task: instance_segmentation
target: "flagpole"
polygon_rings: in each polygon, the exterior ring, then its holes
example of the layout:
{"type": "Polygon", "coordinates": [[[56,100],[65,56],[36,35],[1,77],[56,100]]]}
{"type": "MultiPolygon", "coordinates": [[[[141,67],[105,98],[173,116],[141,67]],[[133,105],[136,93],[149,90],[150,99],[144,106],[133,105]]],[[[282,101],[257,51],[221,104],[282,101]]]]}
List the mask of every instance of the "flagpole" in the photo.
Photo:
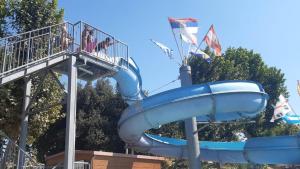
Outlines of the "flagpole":
{"type": "MultiPolygon", "coordinates": [[[[298,79],[297,81],[297,92],[300,97],[300,83],[298,79]]],[[[298,113],[294,112],[295,115],[298,115],[296,114],[298,113]]],[[[292,109],[294,111],[292,107],[290,106],[292,109]]],[[[300,119],[299,118],[299,120],[300,120],[300,119]]]]}
{"type": "Polygon", "coordinates": [[[174,38],[177,46],[177,48],[179,52],[181,59],[181,61],[183,61],[183,57],[178,44],[174,31],[172,28],[171,26],[171,28],[173,35],[174,38]]]}
{"type": "Polygon", "coordinates": [[[181,46],[181,50],[183,57],[185,57],[184,54],[183,49],[183,45],[181,33],[180,34],[180,40],[181,46]]]}
{"type": "Polygon", "coordinates": [[[203,39],[198,46],[195,51],[196,53],[197,51],[200,47],[204,41],[204,39],[203,39]]]}
{"type": "Polygon", "coordinates": [[[213,23],[208,30],[204,37],[198,46],[195,51],[197,51],[200,47],[204,41],[206,36],[210,30],[213,25],[213,23]]]}
{"type": "Polygon", "coordinates": [[[297,81],[297,92],[300,97],[300,81],[298,79],[297,81]]]}
{"type": "MultiPolygon", "coordinates": [[[[184,55],[183,48],[182,35],[182,26],[180,23],[180,29],[179,27],[180,31],[180,38],[181,46],[181,50],[183,57],[186,57],[184,55]]],[[[186,58],[182,58],[184,59],[186,58]]]]}

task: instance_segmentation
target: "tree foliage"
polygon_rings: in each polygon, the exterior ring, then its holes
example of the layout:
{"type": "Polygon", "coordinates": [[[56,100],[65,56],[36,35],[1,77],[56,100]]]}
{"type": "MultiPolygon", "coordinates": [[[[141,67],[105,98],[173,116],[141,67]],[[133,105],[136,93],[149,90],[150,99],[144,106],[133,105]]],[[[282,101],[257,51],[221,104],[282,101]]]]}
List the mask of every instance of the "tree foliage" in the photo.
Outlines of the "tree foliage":
{"type": "Polygon", "coordinates": [[[52,1],[44,0],[22,0],[20,1],[13,1],[12,0],[11,5],[13,9],[13,16],[12,14],[13,19],[12,24],[13,28],[17,30],[19,32],[24,32],[43,27],[55,24],[61,22],[62,22],[64,12],[63,8],[58,10],[58,1],[56,0],[50,0],[52,1]]]}
{"type": "MultiPolygon", "coordinates": [[[[204,129],[199,134],[199,139],[202,140],[225,141],[233,141],[237,139],[233,133],[238,132],[244,132],[247,137],[273,136],[278,135],[291,135],[297,133],[299,129],[295,126],[280,123],[280,121],[273,123],[270,122],[274,109],[271,105],[275,105],[279,95],[283,94],[288,97],[288,93],[285,84],[284,74],[281,70],[274,67],[270,67],[265,64],[259,54],[244,48],[228,48],[222,56],[223,57],[214,57],[211,63],[207,63],[204,59],[193,57],[190,58],[189,63],[192,69],[192,75],[193,83],[197,84],[216,81],[229,80],[251,80],[260,83],[269,97],[268,103],[266,109],[253,119],[243,119],[242,121],[246,122],[252,120],[256,123],[235,123],[214,125],[210,125],[204,129]]],[[[229,165],[230,168],[252,168],[255,166],[244,165],[229,165]]],[[[206,164],[208,167],[217,164],[206,164]]],[[[264,168],[264,166],[256,166],[258,168],[264,168]]],[[[202,124],[197,127],[202,127],[202,124]]],[[[210,53],[207,49],[206,52],[210,53]]]]}
{"type": "MultiPolygon", "coordinates": [[[[95,151],[99,150],[117,152],[124,152],[124,144],[118,136],[117,125],[119,119],[122,112],[126,107],[126,105],[121,96],[113,89],[108,80],[98,80],[94,87],[90,84],[88,84],[83,87],[79,86],[78,89],[77,99],[76,132],[76,150],[91,150],[95,151]]],[[[64,151],[65,117],[52,125],[37,141],[37,147],[39,151],[39,157],[42,161],[44,154],[49,155],[64,151]]]]}
{"type": "MultiPolygon", "coordinates": [[[[13,34],[17,32],[23,32],[50,25],[55,24],[63,20],[63,10],[57,8],[57,0],[36,0],[20,1],[8,0],[0,2],[0,20],[1,24],[0,29],[0,33],[1,37],[9,34],[13,34]]],[[[30,123],[29,126],[29,144],[31,144],[49,125],[62,116],[60,112],[61,106],[55,106],[46,110],[38,111],[40,108],[49,107],[53,104],[59,102],[62,96],[62,92],[59,88],[58,84],[47,74],[46,75],[41,72],[40,73],[32,76],[33,82],[32,93],[39,95],[33,100],[31,112],[35,113],[29,116],[30,123]],[[42,86],[42,90],[37,91],[39,83],[40,85],[44,76],[46,76],[45,80],[42,86]]],[[[0,128],[12,138],[17,140],[18,136],[21,118],[21,113],[23,102],[23,91],[24,83],[23,78],[0,87],[0,93],[1,97],[0,100],[0,128]]]]}
{"type": "MultiPolygon", "coordinates": [[[[211,125],[203,131],[199,133],[200,135],[199,139],[222,141],[231,141],[235,139],[235,135],[231,133],[237,131],[241,131],[246,133],[248,137],[293,134],[298,130],[297,127],[278,123],[271,123],[270,120],[273,114],[274,109],[271,105],[276,103],[278,96],[281,94],[288,96],[288,92],[284,83],[285,82],[284,75],[281,70],[274,67],[270,67],[265,64],[259,54],[243,48],[228,48],[222,57],[214,57],[213,61],[210,64],[201,58],[191,57],[189,63],[192,69],[192,75],[193,83],[197,84],[216,81],[229,80],[249,80],[257,82],[261,84],[269,96],[268,104],[265,111],[261,113],[254,119],[256,123],[246,124],[240,124],[236,123],[221,125],[211,125]]],[[[251,119],[245,119],[246,121],[251,119]]]]}
{"type": "Polygon", "coordinates": [[[8,2],[4,0],[2,1],[0,1],[0,37],[3,37],[7,35],[8,31],[7,28],[8,30],[8,23],[10,22],[8,22],[10,14],[9,8],[8,6],[8,2]]]}

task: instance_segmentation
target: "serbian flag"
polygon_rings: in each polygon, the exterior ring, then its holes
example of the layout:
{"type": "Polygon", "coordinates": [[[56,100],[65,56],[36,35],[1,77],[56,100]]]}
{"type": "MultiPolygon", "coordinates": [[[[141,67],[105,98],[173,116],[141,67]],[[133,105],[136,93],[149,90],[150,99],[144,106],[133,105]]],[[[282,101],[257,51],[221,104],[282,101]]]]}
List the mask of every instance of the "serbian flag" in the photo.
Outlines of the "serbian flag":
{"type": "Polygon", "coordinates": [[[208,32],[205,36],[204,39],[203,39],[210,48],[214,49],[214,52],[216,56],[221,56],[221,46],[218,40],[217,36],[215,32],[214,27],[212,24],[208,32]]]}
{"type": "Polygon", "coordinates": [[[198,31],[198,26],[197,19],[191,18],[182,18],[178,19],[172,18],[169,17],[168,19],[170,23],[172,29],[176,31],[180,34],[181,39],[187,43],[188,43],[192,44],[197,45],[197,39],[196,35],[198,31]]]}

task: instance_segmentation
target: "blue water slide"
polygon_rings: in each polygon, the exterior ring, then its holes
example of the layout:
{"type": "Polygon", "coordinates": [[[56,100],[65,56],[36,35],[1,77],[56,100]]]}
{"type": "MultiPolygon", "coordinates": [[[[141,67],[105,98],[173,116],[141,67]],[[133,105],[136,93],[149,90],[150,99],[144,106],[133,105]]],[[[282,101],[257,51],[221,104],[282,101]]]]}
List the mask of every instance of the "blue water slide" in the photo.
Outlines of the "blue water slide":
{"type": "MultiPolygon", "coordinates": [[[[123,112],[118,124],[120,137],[130,146],[134,147],[140,151],[151,153],[156,155],[179,158],[187,158],[187,148],[185,140],[163,137],[144,133],[147,129],[158,128],[162,125],[196,116],[200,121],[225,121],[234,120],[247,117],[253,117],[265,109],[267,102],[267,95],[260,84],[249,81],[228,81],[209,83],[178,88],[147,97],[143,94],[142,87],[142,82],[139,69],[131,57],[127,63],[125,60],[120,59],[121,65],[118,72],[114,76],[119,85],[120,93],[130,106],[123,112]]],[[[248,162],[260,164],[300,164],[300,140],[299,136],[283,136],[281,137],[272,137],[252,138],[245,142],[219,142],[201,141],[200,145],[201,153],[201,160],[214,161],[224,163],[248,163],[248,162]]]]}

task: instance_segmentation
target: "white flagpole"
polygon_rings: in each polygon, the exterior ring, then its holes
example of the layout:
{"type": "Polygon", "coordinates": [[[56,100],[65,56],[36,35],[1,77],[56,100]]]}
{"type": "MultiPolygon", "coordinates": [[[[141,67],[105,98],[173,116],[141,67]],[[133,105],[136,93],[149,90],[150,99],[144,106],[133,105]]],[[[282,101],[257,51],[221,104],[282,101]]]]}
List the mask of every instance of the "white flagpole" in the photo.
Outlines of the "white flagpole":
{"type": "Polygon", "coordinates": [[[300,81],[298,79],[297,81],[297,92],[300,97],[300,81]]]}
{"type": "Polygon", "coordinates": [[[181,52],[183,56],[184,58],[185,56],[184,55],[183,48],[182,35],[182,26],[180,22],[179,26],[180,24],[180,29],[179,27],[180,32],[180,36],[181,48],[181,52]]]}
{"type": "Polygon", "coordinates": [[[182,55],[177,41],[173,28],[171,26],[171,28],[173,35],[174,38],[177,46],[177,48],[179,52],[180,58],[181,56],[181,61],[183,61],[183,56],[182,55]]]}
{"type": "Polygon", "coordinates": [[[204,41],[206,36],[210,30],[213,25],[211,25],[204,37],[196,49],[196,52],[198,50],[204,41]]]}

